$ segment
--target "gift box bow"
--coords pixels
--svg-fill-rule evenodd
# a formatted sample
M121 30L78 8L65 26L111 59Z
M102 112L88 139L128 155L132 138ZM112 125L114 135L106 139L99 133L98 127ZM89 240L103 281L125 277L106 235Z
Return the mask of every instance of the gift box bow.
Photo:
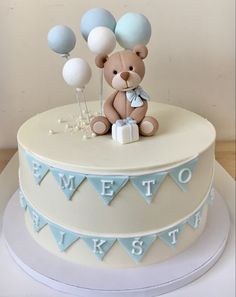
M130 117L125 118L127 119L121 119L117 120L115 124L120 127L125 125L129 125L136 124L136 123L137 122Z

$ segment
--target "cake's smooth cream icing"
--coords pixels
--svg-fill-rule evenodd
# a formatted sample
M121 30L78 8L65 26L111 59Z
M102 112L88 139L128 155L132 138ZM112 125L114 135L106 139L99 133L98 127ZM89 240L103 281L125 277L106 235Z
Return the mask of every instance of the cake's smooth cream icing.
M178 107L159 103L149 102L148 114L156 117L160 125L158 133L152 137L141 137L140 141L125 145L120 145L113 141L110 135L84 140L80 131L72 135L69 132L65 133L64 129L67 123L58 124L59 119L71 121L73 117L79 115L78 105L74 104L60 107L42 113L35 116L23 124L18 133L18 142L21 147L48 164L69 170L75 170L85 173L94 173L137 174L137 172L147 172L156 169L175 165L203 152L214 143L215 137L215 129L209 121L196 114ZM99 102L88 102L90 111L95 111L99 110ZM50 135L49 130L54 130L56 134Z
M100 136L84 140L80 131L72 133L65 127L78 116L77 105L73 104L56 108L37 115L23 124L18 133L20 164L20 184L23 194L28 202L30 213L35 212L34 224L38 213L48 224L38 233L33 233L28 211L26 217L27 225L34 238L45 248L58 255L57 244L50 239L49 224L53 224L58 228L62 228L81 235L83 239L78 240L60 255L74 262L90 265L118 267L129 267L137 265L129 260L124 248L131 253L141 253L141 244L151 245L139 265L151 264L168 258L184 250L196 240L203 230L206 222L207 212L206 202L211 189L214 167L214 151L215 129L207 120L191 112L178 107L157 103L149 103L149 114L157 118L160 125L158 132L155 136L149 138L141 137L140 141L124 145L118 144L112 141L111 135ZM68 179L61 180L61 189L53 173L55 168L59 177L64 172L79 174L82 181L76 190L72 194L65 191L71 185ZM48 170L38 185L36 182L29 162L29 156ZM103 243L95 238L109 238L115 240L113 246L109 246L109 250L102 261L97 261L95 252L101 252L98 245ZM101 195L103 190L108 194L113 190L109 181L115 182L117 178L124 178L123 184L113 198L108 201ZM163 243L163 240L176 239L172 229L184 225L177 244L174 249ZM201 224L197 230L190 229L189 223L198 218L195 214L201 209ZM148 192L157 181L161 181L156 191L150 199ZM89 102L89 109L93 112L98 110L98 102ZM92 180L98 175L98 187L101 181L104 187L99 189ZM129 241L122 241L122 238L134 238L129 251ZM95 248L89 257L85 245L90 249ZM152 245L150 235L158 237ZM93 246L85 239L86 235L91 238ZM186 181L186 185L180 183L177 179ZM169 238L165 239L168 229L170 233ZM159 177L164 173L163 181ZM146 192L142 193L143 184ZM54 135L48 132L54 130Z

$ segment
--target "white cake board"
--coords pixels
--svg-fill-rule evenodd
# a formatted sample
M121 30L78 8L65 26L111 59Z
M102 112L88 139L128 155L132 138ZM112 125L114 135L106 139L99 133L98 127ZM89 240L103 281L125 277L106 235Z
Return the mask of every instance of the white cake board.
M16 192L9 202L4 214L3 233L9 250L16 263L26 272L35 279L46 285L62 292L79 296L94 297L150 297L157 296L172 291L185 285L198 278L212 267L220 257L226 244L229 232L230 226L229 214L224 201L217 192L215 202L209 207L209 213L208 222L206 228L201 236L194 245L182 253L167 261L158 264L140 268L128 269L98 269L83 266L69 262L55 256L39 246L30 235L25 226L24 219L24 211L20 208L19 203L18 193ZM20 233L20 237L15 235Z

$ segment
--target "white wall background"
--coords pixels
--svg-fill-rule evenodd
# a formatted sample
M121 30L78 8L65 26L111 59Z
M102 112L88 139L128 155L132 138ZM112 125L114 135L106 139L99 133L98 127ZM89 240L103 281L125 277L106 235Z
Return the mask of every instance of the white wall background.
M234 91L234 0L121 0L117 1L104 0L0 0L0 148L16 146L16 136L17 130L22 123L31 116L37 113L56 106L74 102L74 91L63 82L61 72L64 60L48 49L46 40L48 29L57 24L64 24L70 26L77 34L77 45L72 53L72 57L83 57L89 62L93 70L93 77L86 90L88 100L97 99L99 75L94 63L94 56L89 51L85 42L80 35L79 28L80 18L86 10L95 7L103 7L111 11L117 19L127 11L134 11L143 13L148 17L152 25L153 31L151 41L149 45L149 56L146 60L147 73L142 84L152 97L154 101L163 102L181 106L200 114L210 120L216 127L218 139L234 139L234 131L235 101ZM111 91L106 89L107 94Z

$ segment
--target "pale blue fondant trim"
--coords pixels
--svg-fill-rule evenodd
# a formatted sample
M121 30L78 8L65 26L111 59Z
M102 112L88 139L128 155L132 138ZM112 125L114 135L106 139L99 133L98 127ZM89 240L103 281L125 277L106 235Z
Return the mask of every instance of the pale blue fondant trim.
M55 168L50 167L50 171L57 182L59 184L60 188L63 192L68 200L71 200L72 197L75 192L82 182L84 181L85 177L84 175L77 173L63 170Z
M106 205L109 205L114 198L118 193L126 184L128 181L129 177L127 176L109 176L103 177L105 176L89 175L91 176L87 176L87 178Z
M41 185L40 184L45 176L46 176L49 170L49 167L45 164L32 156L33 155L27 154L26 155L26 159L27 159L31 170L36 183L39 185Z
M154 235L149 235L140 237L124 238L119 238L118 240L121 245L126 251L128 254L136 263L141 262L141 261L147 252L148 250L157 238L157 234L152 234Z
M102 260L112 247L117 240L127 252L134 262L140 262L148 250L155 241L158 238L169 246L174 248L177 244L181 233L185 225L189 224L193 230L197 229L201 224L201 220L203 207L206 207L214 201L214 193L211 188L202 204L187 218L173 226L170 226L164 230L150 234L145 234L128 237L102 237L95 235L86 235L69 230L49 220L37 211L28 200L21 190L20 193L20 203L23 208L28 211L32 220L33 228L37 233L47 225L48 225L60 251L65 251L75 242L80 239L84 241L88 247L94 254L98 260Z
M130 180L133 185L143 197L148 204L150 204L151 203L154 196L158 190L162 183L166 177L168 173L166 172L163 172L154 174L140 176L134 177L130 177Z
M83 240L91 251L92 251L98 260L102 260L112 247L116 241L116 238L110 238L91 236L83 236L82 238Z
M126 185L128 181L131 181L132 185L138 190L140 194L149 205L151 203L160 186L164 181L167 175L171 177L174 183L183 191L187 191L187 184L191 181L193 172L198 160L198 157L194 157L193 159L186 161L186 163L178 165L170 169L162 171L157 171L149 174L133 176L113 175L99 175L85 174L73 171L68 171L43 164L42 162L33 157L29 153L25 152L29 164L37 184L40 184L45 175L50 171L68 200L70 200L76 191L85 179L89 181L107 206L110 204L120 190ZM32 168L32 163L35 164Z

